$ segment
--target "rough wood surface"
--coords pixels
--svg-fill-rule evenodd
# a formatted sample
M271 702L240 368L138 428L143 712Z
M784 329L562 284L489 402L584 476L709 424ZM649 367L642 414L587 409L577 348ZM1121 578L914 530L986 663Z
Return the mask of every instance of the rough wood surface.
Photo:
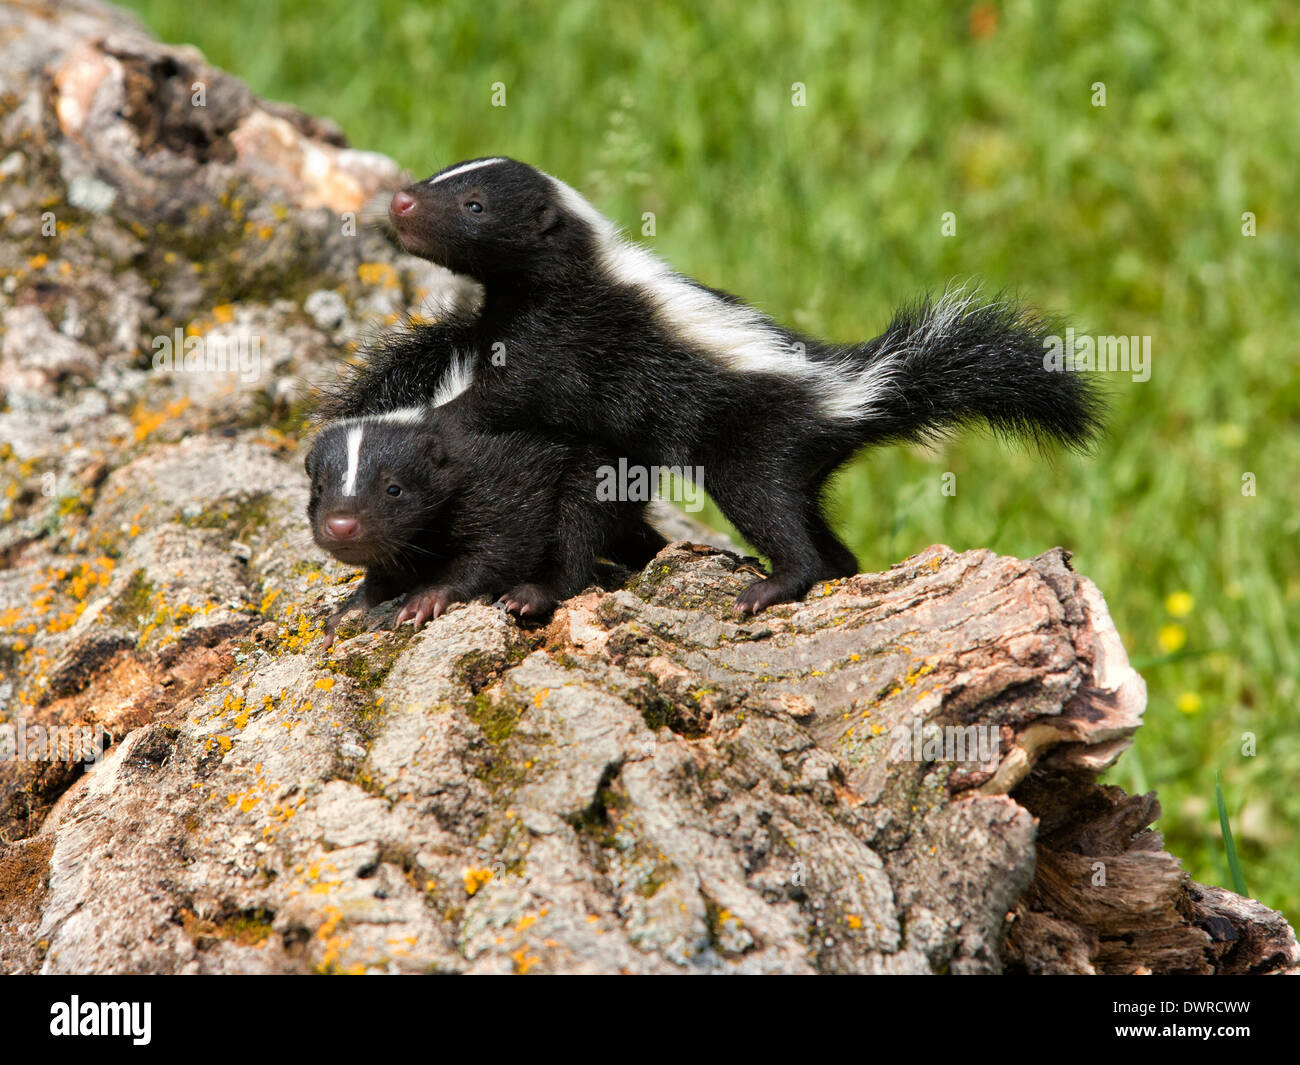
M742 619L730 599L754 575L753 564L685 537L639 574L617 574L566 604L546 627L525 628L483 603L459 607L418 635L390 631L394 605L352 622L331 654L322 652L321 624L356 576L315 552L305 534L298 412L308 381L331 377L356 340L434 298L473 298L453 280L340 217L399 179L391 161L347 148L329 124L261 100L190 50L161 47L119 12L88 3L0 6L0 206L10 238L0 248L1 406L0 723L36 739L55 726L102 726L109 745L99 764L11 759L0 762L0 968L24 972L459 971L672 972L1276 972L1296 969L1297 941L1283 919L1256 903L1188 881L1151 827L1158 803L1096 784L1139 727L1145 696L1097 591L1057 549L1030 561L934 546L888 570L817 587L805 602ZM257 373L164 373L150 367L154 341L177 330L206 340L258 336L264 345Z

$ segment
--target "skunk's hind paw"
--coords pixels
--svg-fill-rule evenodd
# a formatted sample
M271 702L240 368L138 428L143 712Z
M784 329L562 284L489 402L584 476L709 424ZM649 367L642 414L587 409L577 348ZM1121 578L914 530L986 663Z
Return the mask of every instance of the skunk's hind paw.
M743 614L756 614L774 605L799 600L809 587L805 584L797 583L781 576L773 576L758 581L743 590L736 598L736 606Z

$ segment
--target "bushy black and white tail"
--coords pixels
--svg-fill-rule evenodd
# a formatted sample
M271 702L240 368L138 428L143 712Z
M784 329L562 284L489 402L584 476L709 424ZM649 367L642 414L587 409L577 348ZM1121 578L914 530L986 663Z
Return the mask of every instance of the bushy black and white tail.
M1054 443L1085 451L1100 434L1105 404L1093 380L1078 373L1052 370L1045 367L1046 340L1062 330L1011 298L982 301L977 291L959 289L900 308L883 334L845 353L842 364L848 389L860 388L859 381L872 381L872 401L861 422L867 442L922 441L974 423L985 423L1000 435L1027 439L1042 447Z

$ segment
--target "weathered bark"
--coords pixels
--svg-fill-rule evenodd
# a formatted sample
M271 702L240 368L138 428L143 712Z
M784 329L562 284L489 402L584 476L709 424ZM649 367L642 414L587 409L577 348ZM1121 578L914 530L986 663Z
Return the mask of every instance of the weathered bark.
M103 725L111 744L102 763L0 762L0 967L15 972L303 971L1268 972L1295 969L1300 954L1286 921L1254 902L1190 882L1150 828L1158 803L1096 784L1139 726L1145 696L1096 589L1056 550L1029 561L933 547L889 570L817 587L805 602L744 619L730 605L754 568L733 554L677 541L639 575L617 574L566 604L547 626L526 628L483 604L460 606L418 635L390 631L395 605L353 621L331 653L322 652L321 621L349 592L350 573L317 553L303 531L298 406L307 379L330 377L352 341L438 294L473 298L427 264L396 254L377 232L349 233L338 217L400 179L391 161L347 149L332 126L258 99L192 51L159 46L116 12L88 4L0 7L0 204L12 239L0 246L5 526L0 538L0 695L11 726ZM179 327L203 338L258 335L268 348L255 376L150 371L154 340ZM926 750L934 725L952 749ZM194 82L205 83L205 107L192 107Z

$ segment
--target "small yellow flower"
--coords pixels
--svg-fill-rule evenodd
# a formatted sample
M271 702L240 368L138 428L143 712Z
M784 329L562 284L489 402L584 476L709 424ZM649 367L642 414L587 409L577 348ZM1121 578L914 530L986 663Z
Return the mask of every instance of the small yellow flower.
M1193 611L1195 603L1193 596L1185 591L1177 591L1169 595L1164 602L1167 610L1173 617L1186 617Z
M1222 447L1231 449L1241 447L1248 438L1247 430L1237 423L1224 423L1216 426L1216 435L1219 443Z
M1158 643L1165 652L1171 654L1176 652L1185 646L1187 639L1187 632L1184 626L1177 624L1168 624L1161 627L1158 634Z
M1198 712L1201 707L1201 698L1196 692L1182 692L1178 697L1176 704L1180 712L1190 715Z

